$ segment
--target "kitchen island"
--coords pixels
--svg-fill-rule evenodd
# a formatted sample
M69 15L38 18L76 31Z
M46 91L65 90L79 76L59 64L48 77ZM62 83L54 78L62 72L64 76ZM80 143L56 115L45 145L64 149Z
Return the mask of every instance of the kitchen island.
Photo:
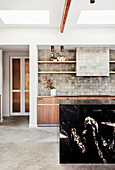
M87 103L92 104L96 104L96 103L98 99L98 103L100 102L104 104L112 104L112 101L114 105L115 96L106 95L100 96L90 96L84 95L81 95L77 96L38 96L37 99L37 120L38 126L57 126L59 123L59 104L58 99L61 99L60 102L66 102L66 104L68 104L70 99L71 99L71 104L75 102L76 99L77 103L78 104L82 104Z
M100 163L98 164L109 163L115 163L115 110L115 99L100 99L102 100L96 99L91 100L93 99L88 100L86 99L80 100L62 99L58 99L59 104L60 126L60 163L91 163L95 164Z

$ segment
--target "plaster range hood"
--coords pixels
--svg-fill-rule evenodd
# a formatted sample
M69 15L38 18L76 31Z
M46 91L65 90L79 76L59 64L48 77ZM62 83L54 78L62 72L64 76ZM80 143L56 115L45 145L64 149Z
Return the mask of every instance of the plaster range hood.
M77 48L76 53L76 62L77 60L76 69L77 71L76 76L109 76L109 48L103 47L79 47L81 48Z

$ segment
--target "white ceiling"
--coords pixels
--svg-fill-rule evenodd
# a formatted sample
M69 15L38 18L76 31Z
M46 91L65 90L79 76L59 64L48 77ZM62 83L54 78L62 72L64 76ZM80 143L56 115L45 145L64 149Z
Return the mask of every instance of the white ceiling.
M0 18L0 27L42 27L55 28L59 28L60 26L65 0L0 0L0 10L49 10L50 14L50 24L48 25L5 25L2 21ZM66 27L69 28L74 28L81 27L81 25L78 26L76 23L82 9L83 10L115 10L115 0L95 0L96 2L96 3L91 5L90 2L90 0L72 0L68 16L67 21ZM109 27L111 26L109 25L103 25L104 27ZM99 26L98 27L102 27L102 25L97 25ZM88 25L82 25L82 27L86 26ZM94 25L90 25L92 28L92 26L94 27ZM115 25L113 25L110 27L114 27ZM96 28L97 26L95 24L95 26ZM88 26L89 28L89 25Z
M77 25L76 23L80 15L81 10L115 10L115 0L95 0L95 3L94 4L90 4L90 0L73 0L71 4L70 11L68 17L68 21L66 26L71 28L72 27L112 27L110 26L114 27L115 25L110 25L112 26L108 25Z
M49 20L50 24L48 25L28 25L28 27L44 27L55 28L60 26L61 18L63 11L64 2L66 1L63 0L0 0L0 10L49 10L50 16ZM2 21L0 21L0 27L27 27L27 25L4 25Z

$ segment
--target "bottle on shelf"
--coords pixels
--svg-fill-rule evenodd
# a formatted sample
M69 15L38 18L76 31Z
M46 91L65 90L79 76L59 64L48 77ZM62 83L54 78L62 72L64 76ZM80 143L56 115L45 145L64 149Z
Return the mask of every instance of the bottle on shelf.
M57 61L57 58L56 58L54 53L51 53L51 56L50 61Z

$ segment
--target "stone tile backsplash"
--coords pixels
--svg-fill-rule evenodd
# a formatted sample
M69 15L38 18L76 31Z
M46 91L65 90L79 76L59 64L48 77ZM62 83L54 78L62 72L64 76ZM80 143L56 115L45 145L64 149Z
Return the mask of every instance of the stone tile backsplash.
M75 64L62 64L64 65L60 64L40 64L38 68L38 71L48 71L46 70L51 71L61 71L59 72L64 71L69 71L67 70L71 71L75 71L76 67L75 69Z
M73 96L82 95L115 95L115 74L110 74L110 76L104 77L77 77L76 74L38 74L38 95L47 96L45 95L50 95L50 91L44 88L44 86L40 84L41 77L44 75L45 75L49 78L55 79L54 82L56 85L57 95L60 96L69 95ZM53 65L49 64L45 67L45 65L41 64L39 64L39 70L43 70L45 69L46 71L51 69L54 71L60 69L58 70L70 70L75 68L75 64L52 64ZM39 50L38 55L38 60L43 61L51 60L50 59L51 54L50 50ZM73 51L65 50L63 54L65 57L66 55L67 60L75 60L76 56L76 52L75 50ZM110 60L115 60L115 51L111 50L110 51ZM113 68L114 67L113 64L109 66ZM72 68L73 66L71 65L74 65L74 68Z

